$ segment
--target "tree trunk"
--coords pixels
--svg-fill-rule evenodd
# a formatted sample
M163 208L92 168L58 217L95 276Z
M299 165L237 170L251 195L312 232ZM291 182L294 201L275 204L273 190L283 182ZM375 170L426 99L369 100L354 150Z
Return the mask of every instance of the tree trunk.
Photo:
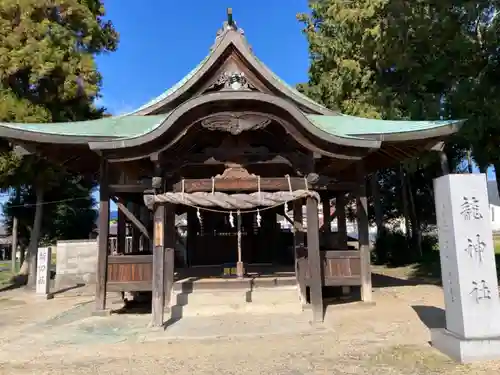
M17 271L17 262L16 255L18 247L18 218L14 209L13 216L13 223L11 235L12 240L11 247L11 270L14 275ZM20 187L15 187L15 205L19 204Z
M377 238L385 229L383 219L383 214L381 202L380 198L380 191L379 176L378 172L374 172L371 178L371 186L375 215L375 219L377 230Z
M35 215L32 229L30 235L30 241L28 247L27 255L25 261L22 265L20 272L21 275L25 275L28 277L27 282L27 287L35 287L36 279L37 255L38 245L41 233L41 229L43 213L44 187L40 185L36 187L36 200Z
M15 215L13 218L13 224L11 236L12 237L11 252L11 270L14 275L17 270L17 261L16 256L18 245L18 219Z
M399 175L400 173L401 189L402 196L403 214L405 222L405 229L406 233L405 233L407 240L408 246L410 243L411 230L410 227L410 215L408 201L408 192L404 168L402 164L400 164Z
M406 180L408 191L410 207L410 211L412 234L412 242L416 244L417 246L418 257L421 258L423 254L422 249L422 237L420 225L418 218L414 199L414 195L413 186L411 182L410 176L406 172Z
M20 264L20 268L19 273L21 273L22 266L24 265L26 256L25 247L24 245L21 245L20 250L20 258L19 262Z

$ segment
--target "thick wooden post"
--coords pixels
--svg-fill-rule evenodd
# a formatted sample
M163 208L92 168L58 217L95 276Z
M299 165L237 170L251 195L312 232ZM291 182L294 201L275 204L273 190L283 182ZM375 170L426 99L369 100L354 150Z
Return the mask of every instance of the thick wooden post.
M155 204L153 208L153 264L152 287L152 327L162 327L164 322L165 290L165 217L165 205L161 204ZM152 180L152 186L156 193L162 193L164 187L162 178L163 172L159 161L155 159L155 169L154 176Z
M319 231L318 208L317 201L311 197L306 198L307 216L307 237L308 257L310 277L309 279L310 295L314 322L322 322L324 313L323 309L322 286L322 271L319 244Z
M347 232L346 209L346 204L345 193L342 192L337 195L336 200L336 205L335 209L337 214L337 227L339 238L339 244L342 249L347 249Z
M165 207L165 227L164 236L165 258L164 262L165 266L165 274L164 278L165 292L165 297L164 306L170 309L170 303L174 280L174 274L175 266L174 261L176 237L175 216L175 205L171 204L167 204Z
M303 203L302 198L293 202L293 216L294 244L295 266L295 272L299 289L299 296L302 304L307 304L306 289L306 276L308 264L307 263L307 259L305 251L305 243L303 223Z
M165 282L164 278L165 272L165 249L164 245L165 211L165 206L162 204L155 204L154 209L153 246L153 264L152 287L152 326L157 327L163 326L164 320L164 310Z
M117 250L118 254L125 254L126 250L126 219L124 213L120 210L118 210L117 215L118 213L117 228Z
M108 256L109 224L109 215L110 217L109 206L110 197L109 193L108 168L108 163L106 159L102 158L100 168L100 195L99 218L99 228L98 251L96 277L95 313L105 312L106 308L106 286L107 278Z
M328 197L323 197L322 200L323 220L323 230L325 234L325 237L329 237L328 236L331 232L331 217L330 212L331 214L330 198Z
M356 196L357 210L358 238L361 261L361 299L365 302L372 302L372 282L371 278L369 234L368 207L366 193L366 183L363 166L360 163L357 168L357 173L359 185Z
M132 225L131 233L132 239L132 243L131 248L132 252L138 252L140 248L140 239L141 233L139 229L134 225ZM140 217L140 212L138 204L134 203L130 204L131 211L136 217Z

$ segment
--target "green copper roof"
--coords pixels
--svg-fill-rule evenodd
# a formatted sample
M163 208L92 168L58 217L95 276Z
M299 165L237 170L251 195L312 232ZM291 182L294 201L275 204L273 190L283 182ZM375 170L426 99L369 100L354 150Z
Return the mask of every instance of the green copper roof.
M328 133L334 132L353 136L370 135L377 135L401 133L430 130L442 127L454 125L464 120L453 120L421 121L391 120L370 119L340 114L335 116L317 115L305 115L309 120L319 128Z
M127 138L137 137L152 131L161 125L161 124L170 114L144 116L128 115L110 117L94 120L73 122L29 124L23 123L0 123L1 127L46 134L72 136L85 136ZM305 115L311 123L328 134L351 138L357 138L366 135L381 135L430 130L453 125L462 121L398 121L370 119L339 114L331 116L319 115Z
M71 122L30 124L24 123L0 123L0 126L24 131L55 135L78 136L115 137L121 138L138 136L149 132L158 127L169 114L162 115L140 116L129 115L125 116L108 117L94 120Z

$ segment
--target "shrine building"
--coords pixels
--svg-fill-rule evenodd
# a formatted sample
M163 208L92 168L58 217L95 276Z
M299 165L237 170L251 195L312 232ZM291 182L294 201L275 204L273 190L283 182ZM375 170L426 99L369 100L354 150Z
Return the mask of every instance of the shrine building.
M176 303L170 296L188 285L194 289L208 279L212 288L240 288L248 290L286 285L297 288L297 306L311 309L314 321L323 321L323 292L326 287L359 288L362 301L372 301L366 186L367 175L436 148L461 126L462 121L387 121L348 116L324 107L285 83L256 57L243 33L228 11L228 19L218 32L206 58L178 83L155 99L128 114L80 122L43 124L0 123L0 137L76 172L98 176L100 187L98 258L95 303L96 313L107 311L106 292L152 292L152 323L158 327L165 322L164 314ZM358 246L348 247L346 229L346 203L355 197L358 228ZM119 210L116 251L111 252L109 244L110 201L115 202ZM174 223L181 214L187 218L187 238L180 237ZM278 214L293 223L293 233L283 232L276 220ZM332 205L338 221L338 232L330 229ZM127 224L131 226L132 246L125 246ZM320 203L325 213L321 232L317 209Z

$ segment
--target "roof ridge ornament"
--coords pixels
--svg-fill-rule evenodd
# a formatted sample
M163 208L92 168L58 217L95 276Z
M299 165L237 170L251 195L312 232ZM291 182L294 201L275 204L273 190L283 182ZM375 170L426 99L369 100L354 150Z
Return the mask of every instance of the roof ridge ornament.
M232 8L227 8L227 19L223 24L222 28L220 28L217 32L215 41L211 48L212 52L218 45L222 39L228 32L233 31L237 32L242 36L244 36L244 30L238 27L236 22L234 21L233 17Z

